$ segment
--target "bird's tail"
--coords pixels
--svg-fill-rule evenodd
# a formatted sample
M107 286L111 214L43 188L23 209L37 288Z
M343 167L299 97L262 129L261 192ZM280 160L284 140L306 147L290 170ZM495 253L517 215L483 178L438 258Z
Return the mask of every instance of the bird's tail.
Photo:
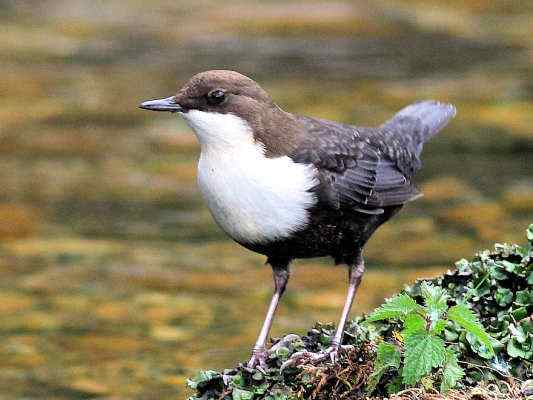
M452 104L442 103L430 100L413 103L402 109L391 119L381 126L386 136L396 139L419 156L421 152L424 143L439 132L456 114L456 109Z

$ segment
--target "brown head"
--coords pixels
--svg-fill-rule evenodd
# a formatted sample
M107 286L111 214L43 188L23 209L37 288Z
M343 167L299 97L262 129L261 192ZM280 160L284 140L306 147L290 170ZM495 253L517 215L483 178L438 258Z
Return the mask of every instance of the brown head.
M198 134L198 129L191 121L191 117L199 112L212 114L229 114L239 117L247 123L255 139L264 145L268 156L286 155L294 146L297 131L301 130L297 120L292 115L281 110L272 100L268 94L253 80L237 72L228 70L211 70L194 75L174 96L162 99L147 101L139 106L146 110L178 112Z

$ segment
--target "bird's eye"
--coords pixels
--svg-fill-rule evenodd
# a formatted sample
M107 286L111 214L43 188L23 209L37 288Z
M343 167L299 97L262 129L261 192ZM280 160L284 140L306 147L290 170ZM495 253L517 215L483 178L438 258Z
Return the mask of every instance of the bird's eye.
M210 105L218 105L225 101L226 96L226 92L224 90L220 89L214 89L207 94L207 100Z

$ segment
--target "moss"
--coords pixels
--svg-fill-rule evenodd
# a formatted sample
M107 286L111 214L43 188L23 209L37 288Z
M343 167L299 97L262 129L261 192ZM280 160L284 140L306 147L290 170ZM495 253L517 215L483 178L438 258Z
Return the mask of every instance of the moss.
M380 399L398 392L396 399L458 399L477 398L484 399L498 391L501 399L524 399L519 385L533 378L533 252L533 224L527 231L528 243L524 246L496 243L494 250L480 252L470 261L463 259L457 262L454 270L430 280L419 280L402 291L422 304L421 286L424 281L442 288L449 294L448 305L467 304L477 315L493 342L495 357L488 355L483 346L452 323L445 327L447 344L454 347L459 355L459 363L465 371L456 388L445 397L437 393L440 371L435 371L415 386L404 388L399 380L399 371L386 371L372 394L378 397L370 397L366 385L373 370L377 345L385 341L402 346L401 326L395 321L370 322L364 315L349 322L345 331L344 344L353 346L351 350L342 351L335 364L328 360L280 368L293 353L304 350L315 352L327 349L334 333L334 326L317 323L305 336L293 335L272 339L275 350L270 352L266 368L249 369L244 364L222 371L201 371L196 377L189 380L188 385L196 392L188 400L216 400L263 399L267 400L371 398Z

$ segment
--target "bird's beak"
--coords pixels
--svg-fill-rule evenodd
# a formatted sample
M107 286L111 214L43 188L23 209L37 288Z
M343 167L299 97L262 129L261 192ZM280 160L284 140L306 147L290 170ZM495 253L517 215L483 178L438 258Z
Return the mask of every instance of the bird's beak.
M183 109L176 101L175 95L167 98L147 101L144 102L139 105L140 108L148 110L156 111L179 112L183 110Z

